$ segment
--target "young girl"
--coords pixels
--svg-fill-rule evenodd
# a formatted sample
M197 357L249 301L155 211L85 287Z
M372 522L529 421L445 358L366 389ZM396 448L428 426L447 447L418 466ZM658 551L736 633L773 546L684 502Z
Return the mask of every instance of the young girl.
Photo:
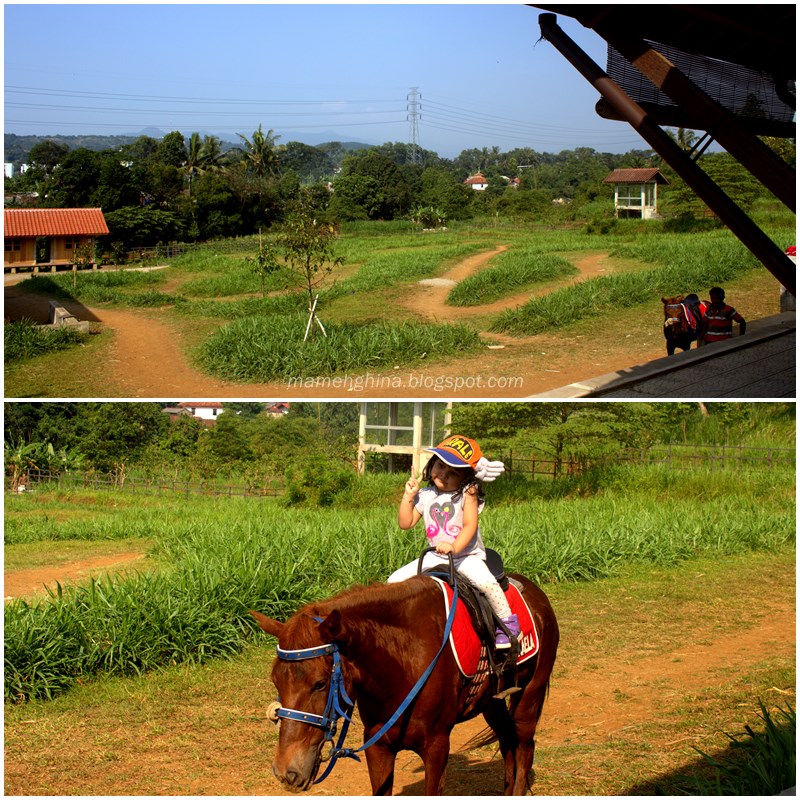
M430 484L420 491L419 480L413 476L407 481L398 513L398 524L403 531L414 527L420 519L424 519L428 541L436 550L426 554L423 560L423 569L448 565L447 554L453 554L455 568L487 597L495 614L505 623L512 635L519 636L520 629L517 616L512 613L502 590L485 563L486 553L480 534L478 516L484 505L481 483L494 480L504 469L502 462L490 462L483 456L476 441L456 434L449 437L436 447L425 449L434 454L425 467L422 478ZM388 582L398 582L417 575L418 564L416 560L393 572ZM510 648L510 642L505 632L499 627L496 632L496 648Z

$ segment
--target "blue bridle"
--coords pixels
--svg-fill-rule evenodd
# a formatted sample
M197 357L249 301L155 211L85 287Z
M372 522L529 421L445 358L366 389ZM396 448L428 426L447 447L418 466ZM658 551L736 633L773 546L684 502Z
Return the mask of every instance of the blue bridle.
M277 647L278 658L287 661L301 661L332 654L332 669L325 709L322 715L281 707L275 712L278 719L299 721L320 728L324 731L323 745L331 741L330 762L324 772L314 783L319 783L328 776L339 758L351 758L360 762L358 754L374 744L397 722L426 683L448 641L453 624L458 596L457 582L453 580L453 595L445 626L442 644L433 659L398 708L377 733L357 749L343 747L351 719L354 704L345 691L339 649L335 642L315 647L302 649L285 649ZM344 720L338 741L333 744L340 718ZM323 618L313 617L318 623Z

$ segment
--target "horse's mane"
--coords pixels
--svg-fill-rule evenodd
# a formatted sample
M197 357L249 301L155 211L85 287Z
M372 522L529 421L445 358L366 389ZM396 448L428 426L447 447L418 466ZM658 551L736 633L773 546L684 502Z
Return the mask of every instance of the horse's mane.
M344 614L354 610L361 615L377 615L387 624L394 618L403 616L409 600L418 599L425 590L433 588L433 583L416 577L399 583L385 583L375 582L368 584L352 586L327 599L310 603L297 611L286 623L291 631L292 638L301 637L303 641L313 636L312 632L316 624L315 618L325 618L334 608Z

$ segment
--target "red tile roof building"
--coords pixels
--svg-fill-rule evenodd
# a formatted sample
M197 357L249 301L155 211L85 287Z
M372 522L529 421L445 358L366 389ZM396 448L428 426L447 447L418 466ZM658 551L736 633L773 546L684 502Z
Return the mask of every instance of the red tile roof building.
M13 271L18 267L32 267L36 270L43 266L49 266L53 272L57 265L67 265L75 262L77 249L86 245L94 245L95 237L109 234L101 208L85 209L4 209L4 267Z

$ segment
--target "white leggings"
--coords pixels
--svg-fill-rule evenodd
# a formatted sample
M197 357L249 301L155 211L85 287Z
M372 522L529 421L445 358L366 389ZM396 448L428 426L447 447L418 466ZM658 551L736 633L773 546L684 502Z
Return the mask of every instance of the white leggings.
M495 614L502 619L507 619L512 613L504 594L502 590L483 559L476 555L469 555L464 557L454 559L454 565L458 573L466 578L484 594L490 603ZM388 583L399 582L416 576L418 571L418 559L394 571L388 579ZM430 551L424 555L422 569L437 568L447 572L450 561L445 557Z

